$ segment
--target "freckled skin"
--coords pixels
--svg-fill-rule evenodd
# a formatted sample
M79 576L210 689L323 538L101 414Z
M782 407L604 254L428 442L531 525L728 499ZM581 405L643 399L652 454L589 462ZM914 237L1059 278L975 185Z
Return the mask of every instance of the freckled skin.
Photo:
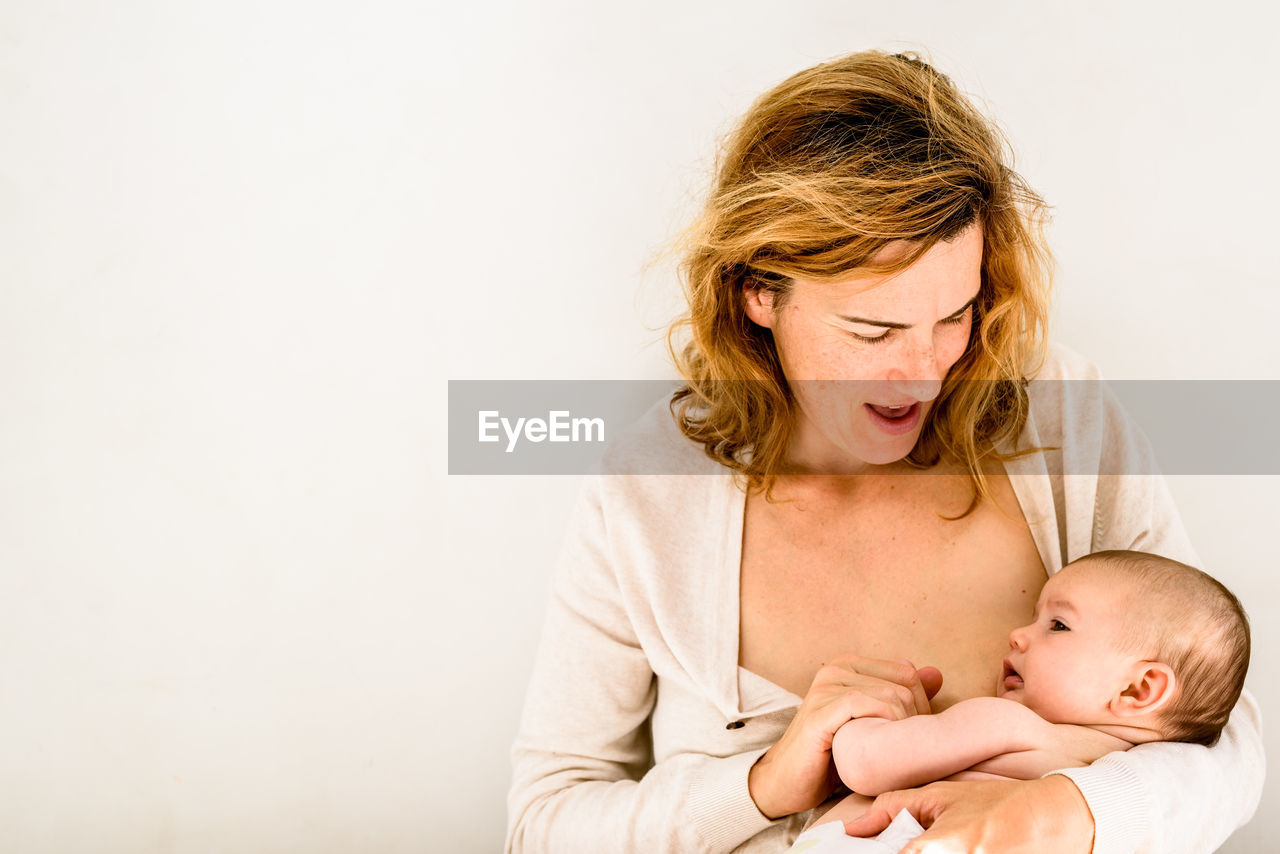
M961 356L971 334L972 310L965 308L978 293L981 281L982 234L976 227L949 243L938 244L907 269L879 283L855 275L833 285L799 280L788 300L777 312L768 293L747 291L743 303L751 320L772 330L779 356L802 410L788 459L798 470L828 477L782 477L775 486L775 503L753 495L746 499L741 562L739 664L803 697L820 665L845 653L939 666L945 679L934 710L995 690L991 664L1006 651L1008 627L1024 621L1047 575L1004 471L989 473L993 497L960 522L938 518L963 513L973 494L964 469L942 466L923 478L900 463L914 445L924 418L909 433L888 434L870 417L865 404L896 405L913 399L924 412L940 391L942 377ZM886 321L909 327L887 329L845 318ZM877 343L860 340L857 336L886 335Z
M886 278L854 273L836 284L796 279L782 310L775 310L773 294L747 289L744 308L752 321L771 330L785 374L801 409L789 458L800 470L830 474L855 473L870 465L885 465L903 460L914 446L928 409L940 391L942 380L968 346L972 322L972 308L957 315L980 292L983 243L981 228L974 226L951 241L937 244L905 270ZM898 435L887 435L866 410L866 404L895 405L917 402L922 410L914 430ZM852 322L850 318L901 325L908 328L890 328L865 322Z

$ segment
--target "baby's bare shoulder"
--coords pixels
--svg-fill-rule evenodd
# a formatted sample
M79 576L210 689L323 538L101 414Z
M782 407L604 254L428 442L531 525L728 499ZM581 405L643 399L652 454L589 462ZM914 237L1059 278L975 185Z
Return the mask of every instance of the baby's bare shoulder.
M998 697L988 697L984 696L962 700L948 709L945 713L981 714L998 717L1020 717L1028 715L1039 718L1034 712L1018 702Z
M1052 723L1027 710L1035 718L1034 722L1019 715L1022 722L1022 748L996 756L972 766L969 770L1017 779L1034 779L1061 768L1087 766L1108 753L1125 750L1132 746L1129 742L1088 726Z
M1015 701L997 697L978 697L961 701L941 714L985 726L1000 726L1009 727L1028 734L1044 735L1044 728L1053 726L1027 707Z
M1052 749L1083 764L1087 764L1108 753L1125 750L1133 746L1131 742L1090 726L1070 724L1046 723L1045 748Z
M1022 750L1040 750L1087 764L1107 753L1128 749L1132 744L1120 738L1089 726L1049 722L1029 708L1015 701L997 697L980 697L961 701L941 714L951 718L956 726L1001 731Z

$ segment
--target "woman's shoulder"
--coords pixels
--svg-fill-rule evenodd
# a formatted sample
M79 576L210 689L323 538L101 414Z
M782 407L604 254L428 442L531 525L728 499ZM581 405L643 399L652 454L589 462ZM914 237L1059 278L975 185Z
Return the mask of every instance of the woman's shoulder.
M1063 433L1092 432L1099 419L1108 416L1109 402L1104 381L1098 367L1073 349L1060 344L1051 344L1044 359L1030 376L1027 388L1032 418L1044 439L1050 436L1060 440Z
M613 435L596 470L587 479L586 489L599 504L605 519L629 529L638 527L653 534L683 530L686 526L716 519L732 509L732 498L736 490L733 472L707 455L703 446L684 435L671 408L672 396L669 392L657 400L636 419Z
M1141 429L1126 412L1116 388L1104 378L1097 366L1074 350L1060 344L1050 348L1042 365L1029 379L1028 394L1030 409L1029 428L1033 428L1037 444L1064 448L1075 461L1068 468L1093 473L1149 473L1154 470L1149 444Z
M1029 417L1016 446L1043 448L1049 472L1099 473L1109 468L1124 468L1130 464L1114 460L1129 457L1144 444L1097 366L1075 350L1060 344L1053 344L1048 349L1042 364L1028 376L1027 388Z
M1085 381L1101 379L1101 374L1096 365L1076 351L1062 344L1054 342L1048 346L1045 357L1040 365L1028 378L1035 382L1068 381L1076 380Z
M603 456L600 472L607 475L728 475L729 470L705 454L704 446L692 440L682 432L672 405L674 394L666 394L659 398L636 420L622 429L610 443Z
M671 395L664 395L628 426L614 436L597 471L585 479L583 496L610 551L608 565L627 595L634 595L637 610L676 606L655 604L656 590L691 567L719 566L726 531L733 529L735 509L740 514L742 497L730 470L706 456L703 446L684 436L671 409Z

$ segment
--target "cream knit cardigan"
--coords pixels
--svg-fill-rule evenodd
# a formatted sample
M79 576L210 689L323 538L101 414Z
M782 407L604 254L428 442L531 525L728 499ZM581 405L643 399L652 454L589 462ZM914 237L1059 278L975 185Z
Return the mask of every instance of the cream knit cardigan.
M809 813L769 821L748 795L747 770L782 735L801 698L738 666L739 569L745 495L726 471L678 431L663 400L611 452L602 475L587 477L554 575L551 599L515 746L506 851L563 854L621 852L781 852L795 839ZM1054 349L1031 386L1032 415L1020 443L1061 448L1011 461L1005 468L1048 572L1098 549L1140 549L1199 564L1161 478L1114 473L1154 471L1149 445L1099 382L1095 368L1068 351ZM1082 790L1096 821L1095 854L1210 852L1251 816L1260 797L1264 771L1259 708L1246 693L1217 746L1153 743L1106 756L1086 768L1063 770Z

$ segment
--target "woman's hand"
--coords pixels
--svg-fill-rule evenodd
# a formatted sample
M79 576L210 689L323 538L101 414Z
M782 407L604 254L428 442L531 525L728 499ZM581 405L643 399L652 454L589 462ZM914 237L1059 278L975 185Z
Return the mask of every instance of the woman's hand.
M933 666L918 670L909 662L842 656L819 669L796 715L781 738L749 770L749 793L761 813L772 819L810 809L828 799L839 780L831 761L831 746L836 729L855 717L877 717L894 720L931 711L929 700L941 688L942 674Z
M884 830L901 809L905 808L928 830L901 849L901 854L960 854L964 852L1035 852L1039 854L1088 854L1092 850L1094 827L1092 815L1080 791L1069 778L1057 774L1031 781L941 782L915 789L885 793L876 799L867 815L845 824L848 835L869 836Z

